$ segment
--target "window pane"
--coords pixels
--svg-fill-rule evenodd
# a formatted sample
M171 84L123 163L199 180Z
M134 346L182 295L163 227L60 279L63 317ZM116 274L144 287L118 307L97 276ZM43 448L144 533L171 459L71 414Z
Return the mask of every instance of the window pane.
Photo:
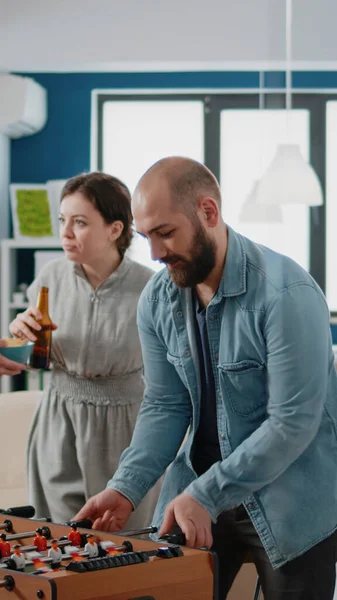
M161 158L172 155L180 155L204 162L204 130L203 101L146 101L108 101L104 103L103 118L103 170L118 177L128 185L132 193L140 177L152 164ZM148 242L136 233L129 254L132 258L156 270L161 269L162 265L151 260Z
M337 204L336 198L337 194L337 171L336 167L337 155L337 101L328 101L326 111L326 296L330 311L337 312L337 255L335 241L336 243Z
M221 185L223 201L222 211L224 220L235 229L247 237L291 257L305 268L309 269L309 208L303 205L285 205L281 207L283 218L283 223L249 223L239 220L241 208L253 186L254 181L260 179L274 157L277 145L281 143L299 143L304 159L309 160L309 112L305 110L293 110L287 114L286 110L240 110L222 110L221 115Z

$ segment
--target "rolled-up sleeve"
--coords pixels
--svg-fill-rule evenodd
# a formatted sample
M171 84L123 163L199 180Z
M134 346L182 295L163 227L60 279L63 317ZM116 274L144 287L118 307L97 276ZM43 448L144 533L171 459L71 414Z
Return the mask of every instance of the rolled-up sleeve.
M137 319L143 357L145 390L144 397L138 417L130 446L122 454L119 467L113 478L109 481L108 486L118 490L125 495L137 506L149 489L153 486L176 456L189 425L191 416L191 402L189 392L181 380L174 367L167 359L167 348L155 331L145 287L139 302Z

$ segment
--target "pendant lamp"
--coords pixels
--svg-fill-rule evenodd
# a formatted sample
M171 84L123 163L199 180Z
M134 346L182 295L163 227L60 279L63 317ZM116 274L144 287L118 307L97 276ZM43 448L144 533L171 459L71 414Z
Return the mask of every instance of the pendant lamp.
M245 202L242 207L239 218L242 222L271 223L283 222L283 220L281 207L275 204L258 204L256 200L257 196L257 190L259 186L259 181L256 180Z
M304 160L298 145L290 143L286 143L278 146L272 162L263 176L256 190L256 202L263 205L302 204L310 206L318 206L323 204L323 194L318 177L311 165ZM291 88L291 31L292 9L292 0L286 0L286 110L288 114L287 122L289 127L289 115L292 107Z

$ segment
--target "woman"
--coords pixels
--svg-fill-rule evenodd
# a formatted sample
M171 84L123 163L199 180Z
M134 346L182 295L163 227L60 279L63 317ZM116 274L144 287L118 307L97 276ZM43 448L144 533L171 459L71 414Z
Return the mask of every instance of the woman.
M34 330L39 330L39 313L35 307L39 288L46 285L49 289L49 313L55 322L52 347L52 375L50 387L46 389L32 425L28 446L28 483L30 500L39 516L50 516L54 522L66 522L83 506L87 499L103 489L116 470L121 452L129 445L143 393L142 370L142 359L136 324L136 309L140 294L152 274L151 270L129 259L124 255L132 239L130 197L127 187L116 178L102 173L89 173L72 178L66 184L62 192L60 208L60 235L65 257L48 263L27 291L31 306L11 323L10 331L14 336L35 341ZM132 515L128 527L143 527L150 524L157 494L150 492Z

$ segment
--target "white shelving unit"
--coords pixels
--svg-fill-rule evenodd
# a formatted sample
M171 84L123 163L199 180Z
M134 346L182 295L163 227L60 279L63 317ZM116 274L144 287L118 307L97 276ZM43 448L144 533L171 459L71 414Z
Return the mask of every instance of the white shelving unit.
M1 241L1 290L0 294L1 306L1 337L8 337L9 333L9 325L17 312L25 310L28 306L28 303L15 304L12 300L12 295L16 288L17 284L17 251L26 249L41 250L52 250L50 249L60 250L61 246L59 238L51 238L40 243L37 239L29 240L24 240L6 239ZM6 392L12 390L12 378L4 375L1 379L1 391Z

